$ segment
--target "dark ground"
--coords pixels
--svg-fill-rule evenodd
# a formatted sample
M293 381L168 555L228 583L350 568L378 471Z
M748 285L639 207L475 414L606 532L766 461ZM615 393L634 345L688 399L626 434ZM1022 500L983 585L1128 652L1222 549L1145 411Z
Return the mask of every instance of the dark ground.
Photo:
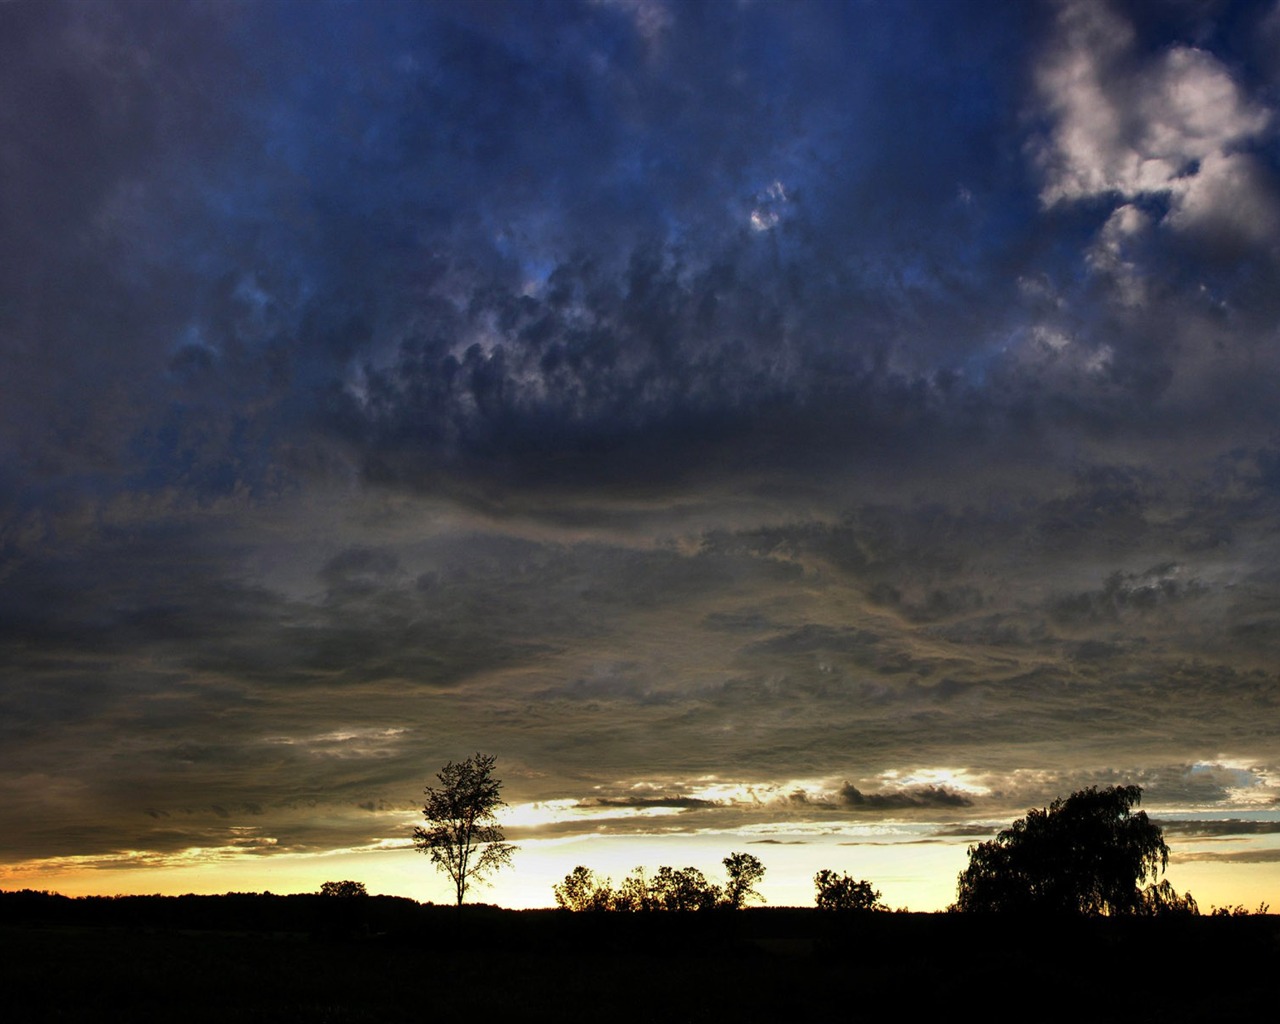
M875 1019L923 1014L957 1020L1209 1021L1272 1017L1277 999L1274 969L1280 949L1280 917L1037 921L938 914L823 915L814 910L781 908L705 914L598 914L465 908L463 913L384 896L352 901L312 896L135 897L81 900L0 892L0 1006L6 1021L257 1021L382 1022L412 1019L663 1021Z

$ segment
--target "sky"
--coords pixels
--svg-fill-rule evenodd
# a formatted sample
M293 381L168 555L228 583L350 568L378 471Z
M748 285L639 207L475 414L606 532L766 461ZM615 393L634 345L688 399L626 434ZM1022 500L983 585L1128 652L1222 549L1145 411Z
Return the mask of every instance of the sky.
M890 905L933 911L951 902L968 847L1032 808L1089 785L1136 784L1173 850L1167 878L1207 906L1280 900L1280 3L1260 2L663 2L9 2L0 3L0 885L77 893L311 891L335 877L421 900L449 901L451 888L409 841L434 772L479 750L497 755L514 864L474 897L508 906L549 906L552 884L580 862L618 880L637 864L699 865L714 879L735 849L760 857L770 904L809 905L818 867L872 880Z

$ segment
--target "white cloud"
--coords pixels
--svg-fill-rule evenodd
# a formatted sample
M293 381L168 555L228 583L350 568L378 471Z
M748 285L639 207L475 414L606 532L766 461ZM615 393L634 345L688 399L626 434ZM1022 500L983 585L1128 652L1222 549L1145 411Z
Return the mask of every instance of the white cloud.
M1106 72L1131 45L1132 33L1129 26L1099 4L1073 4L1062 7L1058 21L1063 30L1062 43L1037 72L1037 85L1056 126L1050 141L1037 155L1047 178L1041 197L1046 206L1061 200L1094 194L1112 189L1119 174L1116 165L1123 149L1119 141L1123 134L1122 118L1105 85Z
M1271 111L1248 97L1212 53L1186 46L1174 46L1151 60L1134 53L1132 28L1100 2L1070 2L1060 8L1058 43L1038 69L1037 88L1054 127L1035 153L1044 177L1041 199L1046 206L1112 193L1127 201L1143 195L1166 194L1170 201L1169 223L1176 228L1208 228L1256 239L1275 229L1277 210L1272 188L1260 166L1239 148L1265 132L1272 122Z
M1252 156L1238 153L1227 155L1213 154L1202 161L1199 173L1190 179L1169 219L1174 226L1181 228L1197 228L1255 243L1267 243L1273 239L1280 225L1280 205L1274 196L1265 172Z

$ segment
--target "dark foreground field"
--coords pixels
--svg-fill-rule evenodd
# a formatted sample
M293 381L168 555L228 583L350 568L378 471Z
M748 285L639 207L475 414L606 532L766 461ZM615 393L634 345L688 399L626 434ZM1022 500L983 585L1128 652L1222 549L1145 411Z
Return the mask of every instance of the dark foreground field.
M941 915L886 914L843 916L786 908L694 915L573 915L554 911L512 912L476 906L462 913L381 896L355 901L259 895L83 900L0 894L0 992L7 1021L239 1021L576 1020L669 1021L874 1019L925 1012L952 1020L1210 1021L1271 1017L1277 999L1274 969L1280 949L1280 918L1273 916L1163 920L1034 922Z

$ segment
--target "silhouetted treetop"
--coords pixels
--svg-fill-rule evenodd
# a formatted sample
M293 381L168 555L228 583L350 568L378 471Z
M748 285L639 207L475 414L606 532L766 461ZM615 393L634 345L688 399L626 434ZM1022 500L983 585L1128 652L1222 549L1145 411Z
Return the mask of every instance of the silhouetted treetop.
M339 897L344 898L363 897L368 895L367 889L364 883L350 880L325 881L320 888L320 895L328 897Z
M744 852L734 852L722 860L729 878L722 892L722 901L728 909L740 909L753 899L765 902L764 897L756 891L755 887L763 878L766 869L757 857Z
M614 895L612 891L610 879L597 877L588 867L578 865L562 881L553 887L554 896L558 907L577 912L593 910L600 911L612 909Z
M634 869L615 890L609 878L596 875L585 866L579 865L552 889L558 906L573 911L606 910L625 912L669 911L676 912L703 911L718 909L740 909L751 899L764 900L753 888L763 877L766 869L754 855L736 852L723 860L729 878L724 888L712 882L696 867L673 868L664 864L651 876L641 866Z
M881 899L881 895L867 880L856 880L847 874L837 875L829 869L822 869L814 875L816 908L826 911L857 912L882 911L887 910Z

